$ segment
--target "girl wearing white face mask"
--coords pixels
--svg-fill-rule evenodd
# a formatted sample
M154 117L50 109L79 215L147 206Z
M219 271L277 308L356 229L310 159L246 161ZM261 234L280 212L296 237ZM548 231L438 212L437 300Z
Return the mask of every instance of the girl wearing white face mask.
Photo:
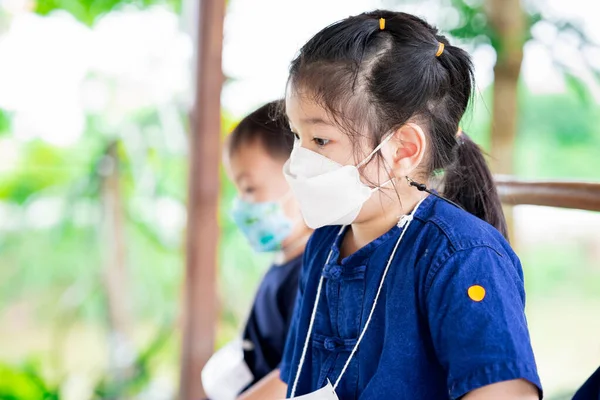
M521 264L505 238L506 224L491 174L479 149L458 126L471 98L474 75L469 54L452 45L431 26L413 15L379 10L343 20L320 31L302 49L292 64L286 99L286 113L297 140L284 172L309 227L317 228L307 246L297 302L281 368L280 380L273 376L262 382L244 398L266 399L283 397L284 383L289 397L303 395L313 399L538 399L542 394L524 313L524 288ZM430 189L435 176L442 184L439 192Z

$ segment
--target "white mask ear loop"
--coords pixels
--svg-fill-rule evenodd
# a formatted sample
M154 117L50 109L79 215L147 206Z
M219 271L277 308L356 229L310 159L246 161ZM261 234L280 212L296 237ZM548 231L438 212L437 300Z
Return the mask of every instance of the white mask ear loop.
M386 181L382 184L376 187L372 188L371 189L371 193L373 193L381 189L385 186L386 186L392 182L393 182L395 178L392 178Z
M363 161L356 165L356 168L359 168L363 166L370 161L377 152L391 139L394 133L395 132L392 132L385 137L379 145L374 148L374 149ZM377 187L371 189L371 193L373 193L379 190L390 183L395 179L393 178L392 178Z
M368 163L377 152L391 139L394 133L395 132L392 132L385 137L378 146L377 145L374 149L363 161L356 165L356 168L359 168L363 166Z

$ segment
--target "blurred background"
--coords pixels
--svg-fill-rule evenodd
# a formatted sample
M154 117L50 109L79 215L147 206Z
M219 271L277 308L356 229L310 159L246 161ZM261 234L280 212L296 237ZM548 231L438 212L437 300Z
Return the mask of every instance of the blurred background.
M0 0L0 399L174 399L178 390L182 285L184 277L186 208L189 152L189 113L194 98L195 0ZM245 113L284 94L288 63L305 40L331 22L373 8L386 8L411 12L427 18L473 54L477 70L478 88L474 105L462 127L491 154L495 171L524 178L600 181L600 23L600 3L583 0L510 1L500 0L229 0L224 28L222 114L223 137ZM600 363L600 213L533 206L517 206L513 211L514 244L524 266L527 292L527 314L542 381L549 398L569 395ZM234 189L221 172L217 347L233 338L243 324L258 283L271 259L255 256L227 215Z

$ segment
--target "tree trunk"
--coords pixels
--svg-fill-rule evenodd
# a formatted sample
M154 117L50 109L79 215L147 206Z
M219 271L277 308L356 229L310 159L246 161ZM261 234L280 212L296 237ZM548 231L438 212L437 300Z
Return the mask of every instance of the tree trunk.
M181 352L180 400L196 400L204 397L201 381L201 371L214 350L214 340L216 325L216 256L219 231L217 221L219 190L220 137L221 131L220 96L222 88L222 69L221 64L223 33L223 22L225 11L225 0L199 0L198 18L196 22L198 31L197 43L195 100L191 118L189 181L185 289L184 287L183 334Z
M486 14L496 36L494 41L497 54L497 60L494 71L493 109L491 131L491 143L492 169L494 173L513 175L514 153L518 123L518 84L523 56L523 49L526 32L526 19L519 0L486 0ZM505 211L509 229L509 237L514 238L513 230L512 209L506 207Z
M105 264L103 272L104 284L107 302L109 331L108 336L109 358L109 371L112 378L117 383L128 377L134 356L133 346L130 339L132 324L130 302L128 297L130 292L128 282L129 282L126 264L125 236L123 202L120 185L118 156L116 143L112 143L108 147L98 172L103 178L102 195L104 230L104 248Z

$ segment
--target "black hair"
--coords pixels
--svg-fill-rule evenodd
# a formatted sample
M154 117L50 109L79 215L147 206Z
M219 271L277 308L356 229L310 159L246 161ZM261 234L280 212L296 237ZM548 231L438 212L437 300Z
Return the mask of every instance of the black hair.
M429 149L422 172L428 179L435 173L443 172L443 195L469 212L491 224L507 238L507 227L499 198L489 169L479 147L464 133L458 137L459 123L472 99L474 84L474 69L470 56L463 50L450 44L436 29L418 17L405 13L379 10L350 17L330 25L318 33L304 45L290 67L289 88L314 101L326 110L334 122L346 132L356 144L365 137L373 147L380 143L384 136L409 122L420 124L428 137ZM380 17L385 19L384 29L380 29Z
M240 149L244 146L257 142L261 144L265 150L272 158L285 160L289 157L293 147L294 139L293 134L289 128L289 124L281 112L284 106L284 100L278 100L266 104L257 109L242 119L228 137L226 145L226 150L229 157L233 156Z

